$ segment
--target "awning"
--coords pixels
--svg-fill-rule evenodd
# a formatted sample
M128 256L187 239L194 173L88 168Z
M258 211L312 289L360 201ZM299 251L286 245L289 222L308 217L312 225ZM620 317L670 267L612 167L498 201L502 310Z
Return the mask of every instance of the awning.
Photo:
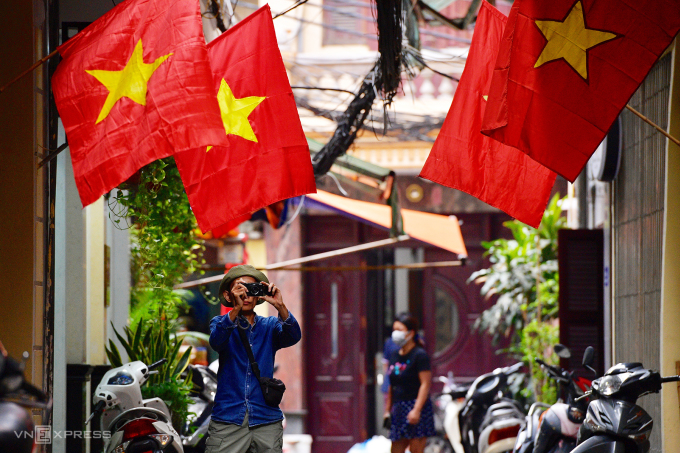
M446 216L405 209L401 209L404 230L410 237L460 255L467 256L467 252L459 226L458 219L454 216ZM319 190L316 194L307 194L307 198L341 214L378 227L390 229L392 212L390 206L366 202L343 197Z

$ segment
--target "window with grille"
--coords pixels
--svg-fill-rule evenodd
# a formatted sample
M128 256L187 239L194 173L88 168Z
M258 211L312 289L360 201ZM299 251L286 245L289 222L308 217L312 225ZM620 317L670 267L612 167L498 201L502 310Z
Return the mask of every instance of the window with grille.
M362 34L365 33L365 20L361 18L363 14L370 14L370 5L366 3L367 9L358 5L359 1L355 1L345 2L337 0L323 0L324 8L323 21L326 26L323 31L323 45L362 44L366 42L366 38ZM367 15L367 20L371 17Z

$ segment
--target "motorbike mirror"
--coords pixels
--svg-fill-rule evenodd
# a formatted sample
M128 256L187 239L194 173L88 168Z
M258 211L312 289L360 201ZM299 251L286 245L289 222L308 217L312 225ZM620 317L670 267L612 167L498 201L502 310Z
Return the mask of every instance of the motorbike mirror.
M571 354L569 349L565 346L559 343L554 346L554 351L557 356L564 359L568 359L571 358Z
M596 374L597 374L592 365L594 362L594 349L592 346L588 346L584 352L584 354L582 363L584 367L590 370Z
M584 352L583 358L582 362L583 366L592 366L592 365L594 361L594 349L592 346L588 346Z
M163 358L155 362L148 366L148 370L152 370L167 362L168 360L167 358Z

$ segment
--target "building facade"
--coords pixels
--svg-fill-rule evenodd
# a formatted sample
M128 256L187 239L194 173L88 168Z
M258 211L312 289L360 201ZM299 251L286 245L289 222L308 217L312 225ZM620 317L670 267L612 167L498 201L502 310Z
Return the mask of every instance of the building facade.
M581 228L602 228L604 232L604 264L606 365L622 362L640 362L647 368L659 370L663 376L680 374L680 337L677 326L680 321L680 311L677 255L679 250L680 214L680 148L626 109L620 115L621 139L614 152L618 152L619 166L612 180L608 182L597 181L595 175L601 159L592 159L582 177L588 177L588 183L578 186L577 197L583 201L579 214ZM676 137L680 131L677 41L659 60L629 102L631 106ZM642 397L638 403L654 418L654 429L650 440L653 452L670 451L680 446L680 415L677 384L665 384L661 393Z

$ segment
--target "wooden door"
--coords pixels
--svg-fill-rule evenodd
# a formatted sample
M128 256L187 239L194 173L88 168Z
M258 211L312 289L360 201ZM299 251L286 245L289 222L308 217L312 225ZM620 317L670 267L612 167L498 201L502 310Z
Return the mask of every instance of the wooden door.
M354 444L366 439L366 377L364 352L366 343L364 301L366 292L364 272L344 272L324 271L320 272L308 272L305 278L306 336L305 348L306 356L308 409L307 428L313 439L312 449L314 453L345 453ZM323 261L322 266L357 266L361 264L360 255L350 255L336 259Z
M571 359L561 359L561 366L568 370L574 370L578 374L590 377L581 366L584 350L591 345L595 350L594 368L598 371L598 377L604 373L604 236L603 230L565 230L558 231L559 298L560 342L571 349Z

